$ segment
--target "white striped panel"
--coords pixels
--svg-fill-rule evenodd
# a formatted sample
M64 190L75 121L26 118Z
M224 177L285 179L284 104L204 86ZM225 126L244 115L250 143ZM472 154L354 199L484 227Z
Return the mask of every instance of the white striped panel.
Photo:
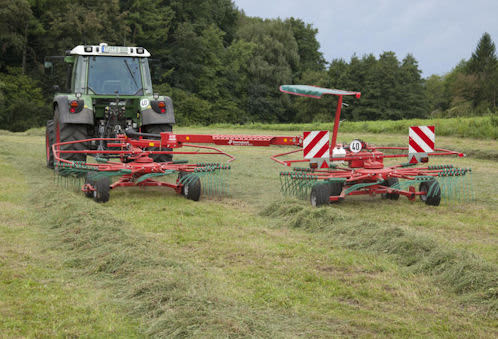
M409 138L410 138L415 141L415 143L421 147L424 151L424 152L428 153L433 152L433 150L430 146L425 143L425 141L420 138L417 133L410 128L409 133ZM409 152L412 153L417 153L411 146Z
M432 132L428 127L429 126L418 126L427 137L433 142L435 142L435 133Z
M308 159L315 158L316 154L321 150L323 146L329 142L329 133L327 132L315 146L305 155L305 159ZM326 158L329 156L328 153L325 153L322 157L322 158Z

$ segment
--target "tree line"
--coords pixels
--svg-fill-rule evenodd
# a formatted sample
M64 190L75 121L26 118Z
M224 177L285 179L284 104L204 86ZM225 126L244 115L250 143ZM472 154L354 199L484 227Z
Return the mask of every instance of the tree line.
M480 114L496 111L497 63L495 47L489 34L484 34L470 60L464 60L446 75L423 79L417 61L412 54L400 59L392 52L385 52L377 57L373 55L353 56L347 61L340 59L326 61L320 50L316 27L299 19L264 19L247 16L229 0L0 0L0 128L18 131L43 124L52 113L49 106L54 82L45 73L43 65L45 56L59 55L79 44L139 45L147 48L158 61L152 64L155 91L173 97L178 122L185 125L190 124L270 122L295 122L328 121L336 100L331 96L321 100L310 100L281 94L278 90L280 84L305 84L360 91L364 94L360 100L347 100L344 109L344 118L350 120L397 119L427 117L431 115L446 116Z

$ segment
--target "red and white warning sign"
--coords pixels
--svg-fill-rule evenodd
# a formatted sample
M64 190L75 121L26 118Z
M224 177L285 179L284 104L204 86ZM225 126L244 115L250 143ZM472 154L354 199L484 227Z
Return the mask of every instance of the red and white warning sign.
M330 158L329 149L329 131L312 131L310 132L304 132L303 149L304 159L324 158Z
M434 126L413 126L409 128L409 142L408 153L409 163L428 162L428 153L434 152L435 144L435 130Z
M409 128L409 148L408 153L429 153L434 152L435 142L435 126L413 126Z

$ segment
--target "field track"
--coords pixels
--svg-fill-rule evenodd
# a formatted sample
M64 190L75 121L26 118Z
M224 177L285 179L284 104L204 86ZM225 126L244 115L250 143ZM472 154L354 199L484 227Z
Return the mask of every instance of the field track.
M270 160L269 156L284 150L277 148L224 148L239 159L233 164L228 198L206 197L195 203L166 190L117 189L107 204L96 204L74 188L57 185L53 172L44 166L44 139L42 129L21 133L0 133L0 337L44 337L61 336L114 337L170 336L203 337L247 336L268 337L393 336L498 337L498 163L495 159L498 141L440 137L436 142L439 147L461 147L472 156L462 159L446 158L441 162L472 168L475 202L444 202L436 208L418 202L382 200L378 197L360 197L347 200L340 204L314 209L305 201L281 198L277 173L284 169ZM374 134L339 134L339 141L350 141L354 136L379 145L405 145L407 136ZM235 133L293 135L299 133L237 129ZM179 128L178 133L215 133L207 128ZM216 133L234 133L229 130L217 130Z

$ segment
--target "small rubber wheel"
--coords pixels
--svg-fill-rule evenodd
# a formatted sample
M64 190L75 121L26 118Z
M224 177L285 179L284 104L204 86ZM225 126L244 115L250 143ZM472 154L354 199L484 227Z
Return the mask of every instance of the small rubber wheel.
M329 182L329 188L330 196L338 196L342 193L343 187L343 183L341 182Z
M330 193L330 184L328 183L320 183L313 186L311 191L310 198L310 202L313 207L318 207L329 203Z
M95 181L95 191L93 191L93 197L96 202L100 203L104 203L108 201L110 196L110 178L106 176L105 176L101 178L100 178Z
M383 186L391 187L399 184L399 180L400 179L391 177L392 178L389 178L382 183ZM398 194L400 193L385 193L381 194L382 199L398 200L400 195Z
M434 206L438 206L440 204L441 198L441 190L438 182L434 179L433 180L427 181L422 182L419 187L419 191L421 192L425 192L425 194L421 195L420 194L420 199L426 203L428 205Z
M85 179L85 185L88 184L89 184L94 187L95 187L95 181L94 179L97 172L93 171L87 173ZM84 192L85 196L89 198L93 198L94 196L94 192L92 191L87 191L89 192Z
M194 201L198 201L200 199L201 191L201 182L199 177L193 177L188 183L183 186L182 191L182 192L186 198Z
M53 120L48 120L46 126L46 166L49 168L53 169L54 167L54 155L52 149L52 145L54 144L55 140L55 121Z

